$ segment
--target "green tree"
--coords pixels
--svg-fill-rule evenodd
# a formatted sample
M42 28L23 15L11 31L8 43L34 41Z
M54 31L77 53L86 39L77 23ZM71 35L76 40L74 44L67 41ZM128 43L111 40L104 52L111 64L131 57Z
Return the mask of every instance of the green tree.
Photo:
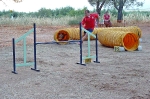
M59 10L59 14L63 16L69 15L68 14L69 12L75 9L71 8L73 7L68 6L60 9Z
M101 12L101 11L103 7L108 7L106 6L113 7L114 6L116 8L118 12L117 19L118 21L122 21L123 19L123 12L122 14L123 10L123 7L129 8L130 7L138 5L136 6L142 6L143 4L143 2L138 2L138 0L88 0L88 1L91 5L96 7L97 14L98 12L100 16Z
M117 9L118 13L117 18L117 22L122 22L123 18L123 9L124 7L127 8L134 6L137 6L135 5L139 6L143 6L143 2L139 2L136 0L112 0L115 8Z
M22 1L22 0L12 0L17 3L23 2Z
M38 12L38 16L43 17L48 17L52 16L52 12L51 9L41 8Z
M96 12L100 15L101 15L101 11L105 3L106 3L110 0L88 0L88 1L90 4L91 5L96 7Z

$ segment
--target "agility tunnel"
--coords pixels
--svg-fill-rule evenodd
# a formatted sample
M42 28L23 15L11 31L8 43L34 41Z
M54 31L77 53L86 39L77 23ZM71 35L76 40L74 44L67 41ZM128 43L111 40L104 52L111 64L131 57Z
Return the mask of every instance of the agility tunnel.
M127 27L116 27L112 28L110 27L111 28L109 29L122 31L129 32L127 31L137 34L140 39L142 36L142 32L140 28L136 26L129 26Z
M75 40L79 40L80 38L79 30L80 32L79 28L65 28L67 29L63 29L57 30L54 34L54 40L58 42L61 41ZM128 27L115 27L101 28L95 28L93 32L93 34L97 34L103 30L115 31L119 31L130 32L135 34L138 35L139 38L141 38L142 34L141 29L139 27L135 26L130 26ZM95 40L95 38L91 36L90 39L91 40ZM84 34L82 30L82 36Z
M139 38L137 34L131 32L121 31L115 31L117 30L113 31L107 30L103 30L98 33L98 38L100 39L98 39L101 44L108 47L121 46L125 48L125 50L129 51L133 51L137 49L139 45Z
M54 34L54 40L57 41L62 41L75 40L79 40L80 37L79 32L79 28L65 28L67 29L63 29L57 30Z

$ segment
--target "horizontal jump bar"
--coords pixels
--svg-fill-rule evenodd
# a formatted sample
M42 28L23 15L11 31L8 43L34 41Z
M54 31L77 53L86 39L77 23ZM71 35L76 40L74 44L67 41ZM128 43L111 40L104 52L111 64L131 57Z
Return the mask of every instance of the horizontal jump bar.
M63 43L76 42L80 42L80 40L69 40L67 41L58 41L46 42L38 42L35 44L50 44L59 43Z

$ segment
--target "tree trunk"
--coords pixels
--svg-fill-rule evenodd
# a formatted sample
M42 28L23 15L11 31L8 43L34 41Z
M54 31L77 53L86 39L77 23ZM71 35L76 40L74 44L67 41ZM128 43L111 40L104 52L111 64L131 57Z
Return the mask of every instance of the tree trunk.
M100 17L101 13L101 9L97 8L99 9L96 9L98 14L99 14Z
M101 13L101 10L106 1L107 0L103 0L103 1L100 5L100 0L98 0L96 3L96 10L100 17Z
M122 22L123 18L123 12L122 14L123 8L123 0L120 0L119 3L119 7L118 11L117 22L120 23Z
M101 9L99 8L100 4L99 0L96 2L96 10L99 15L101 14Z

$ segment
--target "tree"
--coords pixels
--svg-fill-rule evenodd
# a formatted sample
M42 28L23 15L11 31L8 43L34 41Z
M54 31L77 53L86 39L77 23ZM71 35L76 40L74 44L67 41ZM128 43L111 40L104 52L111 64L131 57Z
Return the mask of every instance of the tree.
M142 6L143 4L143 2L139 2L136 0L112 0L115 8L117 9L118 13L117 18L117 22L120 22L118 23L122 22L123 18L123 13L122 15L123 7L124 7L128 8L134 6L138 5L136 6Z
M117 17L117 21L120 22L123 20L123 13L122 12L124 7L128 8L134 6L143 6L143 2L138 2L138 0L88 0L88 1L91 5L96 7L96 11L100 16L101 12L101 9L106 6L112 6L112 5L117 9L118 13Z
M41 8L42 9L38 10L37 16L42 17L48 17L52 16L52 10L51 9Z
M13 0L15 3L19 3L23 1L21 0ZM2 1L5 6L7 6L7 5L3 0L0 0L1 1Z
M19 3L23 1L21 0L12 0L16 3ZM3 0L0 0L0 1L4 2L2 3L7 6L5 2Z
M12 0L17 3L23 2L22 1L22 0Z
M91 4L89 5L96 6L96 12L100 15L101 15L101 11L105 3L106 2L110 0L89 0L87 1Z

